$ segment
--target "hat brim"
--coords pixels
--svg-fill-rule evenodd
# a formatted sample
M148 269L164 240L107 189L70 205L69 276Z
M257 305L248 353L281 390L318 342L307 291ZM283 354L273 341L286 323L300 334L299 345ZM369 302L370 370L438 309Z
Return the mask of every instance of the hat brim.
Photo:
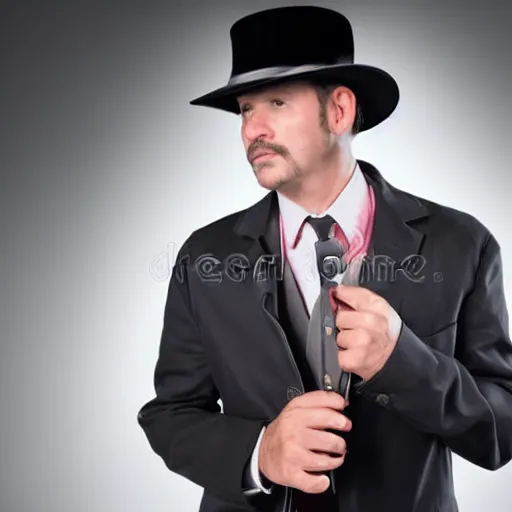
M240 115L239 105L237 101L237 96L268 86L285 82L310 79L322 83L338 83L347 87L353 91L362 110L363 119L360 131L366 131L378 125L390 116L397 107L399 100L399 88L397 83L391 75L385 71L376 67L362 64L341 64L334 66L328 66L306 71L291 71L284 74L279 74L228 85L215 90L207 94L190 101L191 105L209 107Z

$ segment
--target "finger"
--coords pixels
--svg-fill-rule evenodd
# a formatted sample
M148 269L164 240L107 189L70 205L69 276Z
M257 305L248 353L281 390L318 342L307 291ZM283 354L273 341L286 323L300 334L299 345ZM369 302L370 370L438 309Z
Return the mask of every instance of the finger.
M336 343L339 348L343 350L346 350L351 348L355 348L359 346L359 335L357 330L353 329L341 329L339 333L336 336Z
M345 304L358 311L374 311L377 304L381 298L381 297L369 290L360 286L352 285L345 285L341 284L336 286L332 296L337 300Z
M328 476L323 474L315 475L308 473L304 471L299 471L294 480L294 487L306 493L313 494L318 494L324 492L329 488L330 484L330 480Z
M336 315L335 322L336 327L340 330L359 329L376 332L387 332L388 328L388 321L381 313L365 311L343 311L339 310Z
M343 410L346 405L346 401L340 394L333 391L315 390L316 391L309 392L299 396L290 401L288 405L289 408L327 408L337 410Z
M336 336L336 343L339 348L343 350L355 349L356 350L366 350L366 348L371 342L375 335L373 331L365 328L357 328L353 329L341 329Z
M340 431L346 431L350 420L345 416L339 412L328 408L317 408L302 411L302 417L299 421L299 423L310 429L315 429L324 430L328 429Z
M347 372L354 373L358 373L359 369L363 366L364 357L364 353L357 349L350 349L346 350L339 350L337 360L338 358L338 364L341 369Z
M339 456L344 455L347 447L346 442L343 438L336 434L331 432L309 429L306 435L305 434L303 447L309 450L316 451ZM347 428L343 431L348 432L352 427L352 423L347 418Z
M345 453L340 455L334 456L319 452L307 451L306 455L304 457L304 462L300 465L304 471L316 473L323 473L338 468L344 463Z
M369 317L372 313L353 310L346 310L340 309L336 312L335 319L335 324L338 329L353 329L358 328L365 327L373 321Z

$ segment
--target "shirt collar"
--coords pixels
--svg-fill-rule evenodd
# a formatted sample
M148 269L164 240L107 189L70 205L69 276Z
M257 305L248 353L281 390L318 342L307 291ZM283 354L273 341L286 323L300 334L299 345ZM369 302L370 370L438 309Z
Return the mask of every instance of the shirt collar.
M363 207L367 192L367 188L366 181L358 164L356 164L355 168L346 186L327 210L318 216L322 216L328 214L334 219L341 228L350 242L356 229L359 216ZM292 248L301 227L305 219L310 213L299 205L282 194L278 192L278 197L279 207L282 218L284 231L287 247Z

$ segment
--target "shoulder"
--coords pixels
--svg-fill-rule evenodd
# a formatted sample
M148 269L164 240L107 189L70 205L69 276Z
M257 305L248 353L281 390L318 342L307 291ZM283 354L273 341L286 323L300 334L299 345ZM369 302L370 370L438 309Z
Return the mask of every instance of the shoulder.
M444 239L449 240L453 243L461 244L469 248L479 249L486 245L492 236L491 229L474 215L467 211L465 211L411 193L403 192L403 194L423 205L429 214L424 225L429 234L432 235L440 241Z
M456 237L461 242L474 246L483 246L492 235L488 227L483 222L470 212L455 208L426 197L399 188L386 180L378 169L366 161L358 160L361 168L388 201L398 212L403 219L407 219L410 225L441 240L446 237Z
M400 213L402 218L411 219L406 222L412 227L429 235L430 239L442 245L446 242L448 246L455 244L468 250L474 249L478 250L484 247L493 236L488 226L469 211L464 211L421 195L415 194L395 186L383 178L381 174L370 165L365 164L372 174L375 181L387 199Z
M190 234L183 244L180 252L195 260L204 255L210 254L221 255L225 255L237 250L240 245L244 243L244 239L239 232L241 223L255 213L257 209L261 211L261 207L266 203L268 204L272 194L268 194L259 201L244 208L228 214L199 227Z

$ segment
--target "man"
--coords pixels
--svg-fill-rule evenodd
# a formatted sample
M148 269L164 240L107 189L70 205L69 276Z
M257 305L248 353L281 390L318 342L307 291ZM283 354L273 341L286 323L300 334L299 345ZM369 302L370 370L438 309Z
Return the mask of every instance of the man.
M205 489L200 510L206 512L276 511L411 512L458 511L452 481L451 451L485 469L496 470L512 459L512 352L503 287L500 248L494 236L479 221L469 215L396 189L371 165L353 158L350 143L356 134L374 127L390 116L398 102L398 87L388 72L354 63L352 31L347 19L335 11L314 7L287 7L263 11L241 19L232 26L233 68L228 85L191 102L240 114L242 140L257 181L270 192L256 204L194 231L181 248L169 285L159 357L155 373L156 397L141 409L138 419L154 450L169 468ZM323 345L317 305L327 289L335 321L335 342ZM345 263L336 275L337 285L324 289L323 262ZM339 259L316 259L316 249L332 241L344 251ZM340 378L318 372L319 357L340 372ZM329 220L329 235L322 235L319 226ZM338 385L347 374L351 379L343 389Z

